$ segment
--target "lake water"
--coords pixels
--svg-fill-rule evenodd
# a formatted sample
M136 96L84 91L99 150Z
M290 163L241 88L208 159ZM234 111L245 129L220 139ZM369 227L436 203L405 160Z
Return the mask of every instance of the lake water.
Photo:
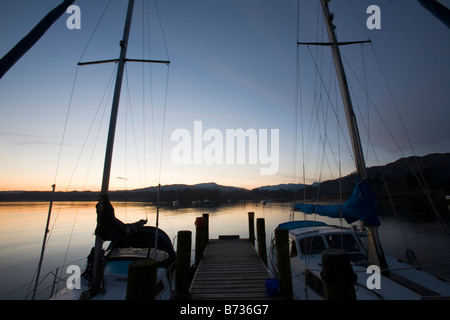
M34 286L34 278L38 265L47 217L49 204L44 202L9 202L0 204L0 299L29 299ZM74 264L84 269L86 257L94 243L94 231L96 223L95 202L57 202L53 204L49 234L40 278L47 276L38 289L36 299L49 299L55 277L50 273L60 267L59 276L67 276L64 269L69 265ZM276 226L280 223L290 220L292 216L291 204L283 202L269 202L265 205L253 202L237 202L215 207L203 208L194 207L186 208L161 207L160 213L159 227L165 231L173 241L180 230L192 230L193 248L195 241L195 219L205 213L209 213L210 238L214 239L221 235L238 235L242 238L248 238L248 212L255 212L255 229L257 218L265 218L267 249ZM405 259L405 238L409 249L414 251L421 262L431 270L450 278L450 238L437 223L420 223L403 222L399 225L394 218L383 218L379 231L385 253L400 258ZM113 202L116 217L127 224L142 219L148 219L147 225L155 225L156 207L150 203L122 202ZM317 220L335 224L339 221L316 216ZM304 219L303 215L295 212L295 219ZM66 284L62 281L58 289ZM307 218L314 219L314 215Z

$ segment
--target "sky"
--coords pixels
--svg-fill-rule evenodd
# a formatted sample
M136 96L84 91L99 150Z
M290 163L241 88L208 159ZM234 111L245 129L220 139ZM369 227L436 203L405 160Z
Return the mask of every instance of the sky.
M169 60L171 65L128 62L123 82L109 190L131 189L162 184L215 182L224 185L252 188L282 183L310 183L339 177L354 171L344 114L329 47L297 46L297 41L328 41L317 0L300 0L300 11L297 0L174 0L156 1L136 0L127 58ZM66 22L74 15L65 13L0 81L0 190L50 190L54 182L59 191L100 189L115 69L115 63L77 67L77 62L118 58L127 4L125 0L99 1L78 0L74 2L80 9L80 29L69 29ZM360 130L367 166L382 165L406 156L450 152L450 61L450 30L414 0L334 0L329 3L339 41L371 40L372 44L345 46L341 50ZM0 56L4 55L44 17L60 0L0 0ZM238 135L245 132L251 136L246 142L245 153L227 147L233 132ZM365 12L371 4L380 7L380 29L369 29L365 22L372 15ZM450 1L441 0L449 8Z

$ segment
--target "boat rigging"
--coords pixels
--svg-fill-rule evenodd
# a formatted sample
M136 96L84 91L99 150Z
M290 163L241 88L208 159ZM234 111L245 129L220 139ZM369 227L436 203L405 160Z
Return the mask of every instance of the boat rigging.
M355 285L364 289L358 291L358 298L363 299L401 299L443 296L450 296L450 281L389 257L385 256L377 230L380 223L378 216L375 195L371 188L367 175L364 155L355 114L341 57L339 45L371 42L369 41L355 41L338 43L333 22L334 16L330 12L328 6L329 0L320 0L329 41L325 43L315 42L297 42L297 46L304 44L326 46L330 47L338 81L352 146L354 163L357 177L355 186L350 197L345 203L336 205L322 205L315 203L296 203L293 209L305 213L305 220L282 223L277 228L289 230L290 259L296 298L308 298L308 287L312 290L309 297L320 299L325 298L323 274L319 273L322 269L321 256L327 249L342 249L349 255L356 276ZM345 219L349 224L359 220L364 231L357 231L352 228L346 228L327 224L318 221L306 220L306 214L317 214L333 218ZM365 286L368 277L364 272L366 267L374 265L381 270L384 285L382 292L372 292ZM277 262L273 259L276 248L272 246L272 264L277 268ZM366 237L366 241L361 240Z

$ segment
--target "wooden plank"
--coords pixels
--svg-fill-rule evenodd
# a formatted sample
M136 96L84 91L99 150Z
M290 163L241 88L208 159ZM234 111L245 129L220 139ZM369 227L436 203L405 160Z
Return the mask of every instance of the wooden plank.
M203 268L198 272L201 273L213 272L216 273L224 273L237 271L249 273L257 273L261 272L265 274L265 270L257 266L251 266L244 269L243 267L237 266L226 266L220 265L214 266L211 265L207 266L203 266Z
M258 282L249 283L235 282L224 282L223 284L219 284L207 282L203 284L201 283L197 283L196 285L196 289L208 289L220 287L221 289L225 289L246 288L264 288L265 290L265 286L263 285L258 281Z
M223 299L228 300L266 300L273 299L265 294L256 295L255 293L243 294L239 294L230 293L232 294L223 293L219 293L213 294L209 293L207 294L203 294L199 293L195 298L197 300L219 300Z
M245 282L249 280L259 280L265 283L265 279L268 277L264 278L263 278L259 276L253 276L250 275L246 276L235 276L223 277L222 279L218 279L217 277L212 276L208 276L199 278L199 280L206 281L214 282L221 281L238 281ZM192 288L193 287L195 287L195 282L194 280Z
M192 299L270 299L266 292L265 279L271 277L269 272L257 254L251 243L247 240L224 236L224 240L211 240L206 248L202 259L198 267L192 283L190 291Z
M242 278L230 279L220 279L213 283L210 280L206 279L197 278L196 281L196 285L212 284L213 285L220 285L224 283L231 284L239 284L244 283L240 280L242 280ZM252 285L253 284L261 284L261 278L257 278L253 279L247 279L245 283L244 284Z

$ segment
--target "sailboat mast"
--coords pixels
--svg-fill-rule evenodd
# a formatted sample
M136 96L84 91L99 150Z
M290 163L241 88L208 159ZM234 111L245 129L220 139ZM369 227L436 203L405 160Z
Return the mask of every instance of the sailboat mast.
M121 50L118 65L118 69L116 77L115 88L112 105L106 151L105 156L103 175L101 191L101 195L105 195L108 193L111 167L113 150L116 127L121 91L122 82L127 50L130 29L134 4L134 0L129 0L128 9L126 19L122 41L120 43Z
M331 43L331 48L338 79L346 116L352 145L355 164L358 176L362 179L366 179L367 177L365 162L355 114L353 108L344 68L342 62L338 45L339 45L334 31L335 27L332 22L334 17L329 11L328 4L329 0L321 0L323 11L329 39ZM376 264L382 269L387 269L387 264L378 233L377 226L367 225L368 245L368 259L370 264Z
M101 198L107 196L109 187L110 175L114 142L120 97L123 75L126 58L127 48L131 24L134 5L134 0L129 0L126 19L122 41L120 43L121 50L119 60L112 106L109 129L107 143L105 158L101 192ZM94 249L92 277L93 281L91 289L91 294L96 294L96 292L100 286L101 277L102 273L100 269L102 267L100 262L102 255L103 240L100 235L96 235Z
M349 130L351 136L351 140L355 164L358 176L363 179L367 177L364 157L360 138L356 119L348 87L348 83L343 66L336 35L334 31L335 27L332 22L333 16L329 11L327 0L321 0L325 20L329 39L331 43L331 48L338 79Z

